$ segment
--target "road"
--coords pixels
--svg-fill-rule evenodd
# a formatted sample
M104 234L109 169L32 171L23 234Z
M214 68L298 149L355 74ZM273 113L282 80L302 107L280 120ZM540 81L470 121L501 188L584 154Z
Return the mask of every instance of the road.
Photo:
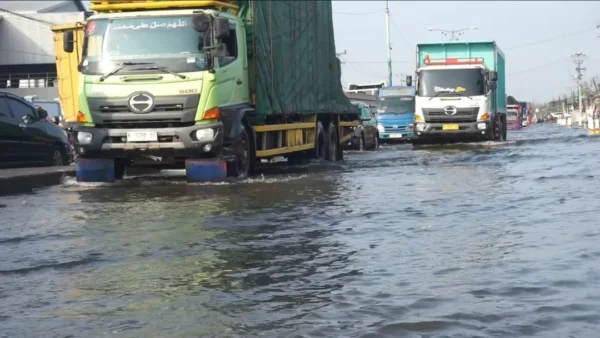
M555 125L536 125L509 133L509 143L413 149L406 146L387 146L376 152L348 153L344 164L268 172L247 181L216 184L187 184L175 173L169 176L132 178L115 185L79 184L73 180L32 194L1 198L0 266L0 337L103 337L417 337L596 337L600 326L600 255L598 223L600 184L598 177L600 138L587 137L582 130L562 128Z

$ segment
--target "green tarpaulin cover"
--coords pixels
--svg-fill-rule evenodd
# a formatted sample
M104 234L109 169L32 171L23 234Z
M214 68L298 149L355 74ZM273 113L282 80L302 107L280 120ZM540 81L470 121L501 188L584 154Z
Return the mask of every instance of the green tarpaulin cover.
M331 1L238 1L240 8L240 15L246 22L251 86L251 90L256 93L256 105L262 119L270 115L328 113L341 114L345 113L360 114L359 110L351 104L344 94L341 84L341 70L340 61L336 56Z

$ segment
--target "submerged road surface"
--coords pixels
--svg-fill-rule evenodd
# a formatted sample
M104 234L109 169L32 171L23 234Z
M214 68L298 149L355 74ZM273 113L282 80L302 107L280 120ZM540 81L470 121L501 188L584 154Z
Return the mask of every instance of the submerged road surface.
M404 146L386 146L378 152L348 153L345 164L263 175L244 182L222 184L190 185L177 178L157 177L130 179L118 186L80 185L73 181L29 195L0 198L0 337L526 337L598 337L600 326L600 178L600 138L587 137L583 131L550 125L536 125L509 134L509 143L416 149Z

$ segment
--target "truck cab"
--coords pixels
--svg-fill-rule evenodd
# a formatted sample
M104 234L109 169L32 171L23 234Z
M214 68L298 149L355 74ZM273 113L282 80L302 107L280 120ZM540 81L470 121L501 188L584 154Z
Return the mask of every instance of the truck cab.
M417 49L415 120L413 143L447 143L462 141L504 140L506 136L506 107L504 67L504 56L493 41L472 42L458 41L418 44Z
M413 137L413 126L415 107L415 95L416 91L414 87L408 86L393 86L380 89L377 98L377 105L379 140L381 142L408 141Z
M507 105L507 128L510 130L518 130L522 129L523 115L520 105Z

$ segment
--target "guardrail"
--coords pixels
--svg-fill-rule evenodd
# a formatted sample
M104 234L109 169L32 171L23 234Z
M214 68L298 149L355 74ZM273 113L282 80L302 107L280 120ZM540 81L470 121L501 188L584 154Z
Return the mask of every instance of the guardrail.
M8 74L0 74L0 89L11 88L35 88L54 87L58 87L57 73L12 73Z

